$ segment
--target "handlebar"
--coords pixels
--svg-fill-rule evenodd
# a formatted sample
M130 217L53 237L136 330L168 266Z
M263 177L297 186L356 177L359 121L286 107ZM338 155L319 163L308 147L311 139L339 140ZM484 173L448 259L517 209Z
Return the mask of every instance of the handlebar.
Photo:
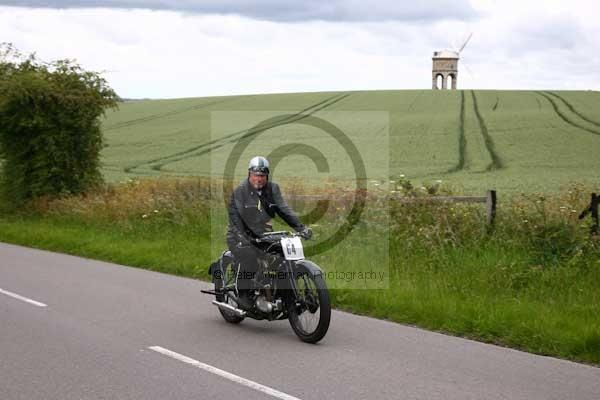
M286 237L300 237L307 240L310 238L300 232L278 231L272 232L264 232L261 238L256 238L253 240L257 243L271 243L276 242Z

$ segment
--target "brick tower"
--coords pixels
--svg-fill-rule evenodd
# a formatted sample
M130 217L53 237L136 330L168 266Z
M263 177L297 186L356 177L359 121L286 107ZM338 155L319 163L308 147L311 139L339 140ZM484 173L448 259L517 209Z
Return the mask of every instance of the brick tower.
M434 52L432 59L433 63L432 72L432 89L456 89L457 85L458 67L459 54L460 53L448 50Z

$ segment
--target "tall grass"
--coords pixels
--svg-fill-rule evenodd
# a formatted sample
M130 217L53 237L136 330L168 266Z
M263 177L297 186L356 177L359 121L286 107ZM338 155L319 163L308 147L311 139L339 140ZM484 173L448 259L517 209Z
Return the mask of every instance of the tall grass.
M357 290L340 282L331 282L334 305L339 308L539 353L600 364L600 239L589 235L590 222L577 220L578 212L585 208L592 188L574 185L555 195L529 194L500 199L496 224L491 233L486 226L483 206L468 204L417 202L405 203L389 200L383 191L368 191L370 211L364 214L352 235L329 252L313 257L326 271L359 270L374 259L376 245L388 242L386 263L369 265L388 273L387 289ZM214 255L211 251L211 216L223 211L224 203L211 200L211 180L197 178L131 180L120 184L112 184L85 196L40 200L30 204L26 213L0 216L0 240L87 256L206 280L208 265ZM319 193L335 199L324 219L313 225L316 236L326 236L343 217L353 202L352 192L332 183L323 189L283 183L285 193ZM438 184L418 189L404 179L396 179L391 188L399 194L416 197L445 192ZM295 202L294 206L303 212L313 205ZM222 218L216 232L225 230L226 218ZM215 246L225 246L224 239Z
M411 206L393 205L391 257L395 262L396 286L388 292L387 311L377 311L375 315L386 316L432 328L526 349L539 353L597 362L600 354L600 291L597 284L600 278L600 238L589 237L589 223L582 224L576 216L589 200L589 192L580 186L574 186L560 195L548 198L542 195L523 195L501 201L495 230L489 235L483 227L483 210L469 205L444 204Z

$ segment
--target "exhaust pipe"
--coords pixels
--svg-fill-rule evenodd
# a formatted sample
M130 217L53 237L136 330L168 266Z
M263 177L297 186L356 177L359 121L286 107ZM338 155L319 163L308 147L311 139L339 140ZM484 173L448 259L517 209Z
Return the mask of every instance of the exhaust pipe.
M220 308L226 309L226 310L234 312L237 316L244 317L246 314L246 312L238 308L234 307L229 304L217 301L218 300L213 300L212 303Z

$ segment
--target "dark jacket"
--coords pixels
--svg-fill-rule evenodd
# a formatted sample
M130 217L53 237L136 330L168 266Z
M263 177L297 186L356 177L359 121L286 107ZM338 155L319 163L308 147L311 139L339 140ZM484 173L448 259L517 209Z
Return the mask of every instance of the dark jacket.
M257 190L252 187L246 178L233 192L228 211L229 215L229 224L227 234L227 242L230 248L240 242L246 243L250 239L258 237L265 232L271 230L270 220L277 214L290 226L297 231L303 230L304 226L293 211L287 204L283 198L280 191L279 186L275 183L268 181L259 194Z

